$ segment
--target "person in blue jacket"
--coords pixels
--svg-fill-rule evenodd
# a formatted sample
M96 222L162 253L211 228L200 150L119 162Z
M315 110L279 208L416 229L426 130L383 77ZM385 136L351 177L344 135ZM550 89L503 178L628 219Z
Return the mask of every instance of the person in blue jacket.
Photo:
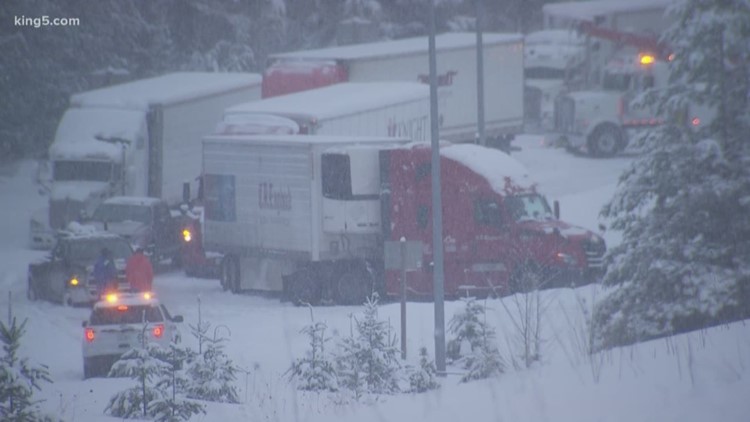
M110 291L117 290L117 271L112 256L111 251L105 247L102 250L94 266L92 274L94 283L97 289L98 295L100 298L105 292Z

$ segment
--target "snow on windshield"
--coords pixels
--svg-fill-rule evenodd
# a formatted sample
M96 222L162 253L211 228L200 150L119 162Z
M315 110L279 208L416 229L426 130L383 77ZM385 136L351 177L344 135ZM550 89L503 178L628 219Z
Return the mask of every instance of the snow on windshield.
M553 217L551 210L546 200L542 195L536 194L529 194L525 195L513 195L505 197L505 203L515 221L542 220L552 219Z
M122 155L122 148L119 144L99 140L96 138L121 139L129 141L131 145L135 146L145 141L145 116L144 112L110 109L87 109L71 108L66 111L58 126L54 141L49 150L50 160L72 160L91 159L119 161Z
M107 203L100 205L94 213L93 220L101 222L115 223L120 222L131 221L146 224L150 224L151 220L151 216L150 207L139 206L135 205L119 204Z

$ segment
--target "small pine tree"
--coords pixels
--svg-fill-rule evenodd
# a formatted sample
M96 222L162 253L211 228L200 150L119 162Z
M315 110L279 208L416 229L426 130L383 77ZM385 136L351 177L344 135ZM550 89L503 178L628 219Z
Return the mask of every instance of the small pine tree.
M495 343L496 337L495 330L486 323L486 308L472 297L465 300L465 307L463 311L453 316L449 324L449 331L455 336L451 341L451 358L468 371L462 378L463 382L476 379L482 379L504 372L504 364ZM470 350L465 353L459 349L462 343L470 344Z
M425 346L420 349L420 366L409 375L410 389L411 392L421 393L439 388L440 384L436 381L436 374L437 374L434 361L430 360Z
M398 383L401 366L398 359L399 353L395 338L389 336L390 327L386 322L377 320L378 302L378 296L375 292L366 302L362 321L355 319L357 334L343 339L340 345L342 350L338 360L338 371L340 384L355 392L358 399L364 392L378 394L388 394L400 391Z
M228 403L239 403L237 388L233 385L237 378L238 369L223 350L223 338L215 339L205 338L205 351L188 364L187 373L188 383L186 387L187 398Z
M201 413L205 414L205 406L190 400L186 400L182 397L191 383L184 369L186 362L192 362L196 356L195 352L186 347L179 347L174 343L170 343L169 349L159 348L159 353L156 357L170 365L170 369L162 373L162 377L156 381L156 389L165 393L163 398L159 398L149 403L148 412L156 421L174 421L187 420L193 415Z
M334 363L327 356L325 350L325 344L331 340L324 335L328 325L322 322L318 322L305 327L301 332L307 335L310 340L310 349L306 352L306 356L294 362L288 372L290 380L299 379L298 389L310 391L329 391L334 392L338 390L338 381Z
M126 419L144 417L148 415L148 407L153 401L166 399L167 393L162 389L155 387L158 380L170 375L171 365L158 358L165 353L159 345L151 343L146 344L132 349L125 353L112 367L108 375L110 377L128 377L138 381L137 385L114 395L105 409L105 414Z
M27 421L52 420L40 414L38 407L39 402L33 400L34 390L41 390L41 382L52 382L46 366L35 367L30 365L27 358L19 357L18 352L24 332L26 319L19 326L15 317L12 317L9 325L0 322L0 340L3 345L3 355L0 359L0 418L4 421Z

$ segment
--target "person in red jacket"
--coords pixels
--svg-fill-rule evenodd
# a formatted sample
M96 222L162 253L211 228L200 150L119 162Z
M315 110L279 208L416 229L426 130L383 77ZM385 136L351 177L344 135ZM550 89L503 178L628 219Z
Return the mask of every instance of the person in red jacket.
M132 290L138 292L142 292L151 291L153 280L153 269L151 264L149 258L145 256L142 248L138 248L128 259L126 263L126 278Z

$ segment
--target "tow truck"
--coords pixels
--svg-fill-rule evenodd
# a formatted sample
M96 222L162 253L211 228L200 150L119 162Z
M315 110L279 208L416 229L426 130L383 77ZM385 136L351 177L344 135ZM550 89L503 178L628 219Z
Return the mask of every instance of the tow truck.
M590 22L584 22L577 26L580 31L592 37L604 38L620 45L638 48L636 53L627 48L610 59L604 69L600 89L570 92L557 98L555 104L555 131L559 136L559 143L573 150L585 150L591 155L597 157L611 157L623 151L635 131L664 124L664 120L652 107L637 107L633 102L640 94L649 89L660 89L668 85L669 63L674 57L667 47L652 37L598 27ZM684 119L697 130L705 121L707 110L697 107L691 107L685 111Z

